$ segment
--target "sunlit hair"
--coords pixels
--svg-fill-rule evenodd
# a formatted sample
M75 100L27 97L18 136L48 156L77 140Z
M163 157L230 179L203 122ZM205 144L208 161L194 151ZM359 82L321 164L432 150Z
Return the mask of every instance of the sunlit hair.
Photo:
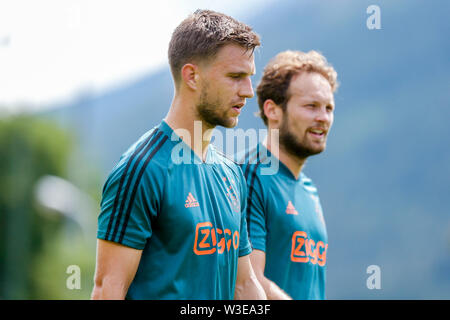
M260 46L260 38L249 26L236 20L229 16L221 13L209 10L197 10L183 21L180 24L173 32L168 51L169 62L172 74L176 84L178 84L181 77L181 67L187 63L193 63L202 61L206 61L216 55L220 48L227 44L236 44L248 50L254 51L255 47Z
M302 72L316 72L322 75L329 83L333 92L337 90L338 85L337 78L337 73L331 65L327 61L325 57L316 51L310 51L306 53L299 51L292 51L288 50L280 53L273 58L267 65L264 70L262 78L257 87L257 92L259 108L259 115L267 126L267 118L264 113L264 101L271 99L285 111L290 97L289 87L292 77Z

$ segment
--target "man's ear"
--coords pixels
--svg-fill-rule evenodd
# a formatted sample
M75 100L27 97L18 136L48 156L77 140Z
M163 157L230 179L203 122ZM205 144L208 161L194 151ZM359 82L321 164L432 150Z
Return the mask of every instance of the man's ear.
M268 123L272 123L274 127L278 127L282 120L283 116L283 109L272 100L271 99L267 99L264 103L263 107L264 113L268 120Z
M181 81L185 83L187 87L191 88L192 90L196 90L198 89L199 79L199 70L197 65L191 64L184 64L181 70Z

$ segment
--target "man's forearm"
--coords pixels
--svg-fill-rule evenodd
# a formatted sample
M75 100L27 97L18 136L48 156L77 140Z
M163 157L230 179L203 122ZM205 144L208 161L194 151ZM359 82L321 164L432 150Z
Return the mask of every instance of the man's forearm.
M266 294L268 300L291 300L293 299L278 286L272 281L268 279L263 275L259 275L258 279Z
M104 281L101 285L97 284L94 287L91 295L91 299L94 300L121 300L125 299L126 291L123 285L114 285L110 283L106 283Z
M240 283L236 283L235 294L234 300L266 300L267 297L263 288L255 276L252 276L243 281Z

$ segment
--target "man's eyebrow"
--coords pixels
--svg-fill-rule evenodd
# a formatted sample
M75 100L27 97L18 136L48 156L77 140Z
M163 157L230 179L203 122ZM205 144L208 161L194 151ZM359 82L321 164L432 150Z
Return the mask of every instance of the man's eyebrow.
M256 72L254 71L250 73L246 72L230 72L227 74L232 75L247 76L247 75L252 76L256 74Z

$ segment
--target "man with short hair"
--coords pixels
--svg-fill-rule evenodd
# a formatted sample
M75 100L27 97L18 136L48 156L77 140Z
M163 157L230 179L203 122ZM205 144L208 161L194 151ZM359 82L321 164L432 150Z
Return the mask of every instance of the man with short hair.
M264 142L251 149L240 159L248 187L247 222L249 237L254 250L251 254L251 261L256 274L269 299L325 299L325 290L326 257L328 246L327 234L317 190L312 181L301 171L307 158L325 150L327 136L333 123L334 103L334 92L337 86L337 74L322 55L314 51L306 53L295 51L286 51L278 54L266 67L262 79L257 88L258 101L261 117L268 128L268 136Z
M255 72L253 50L260 44L258 35L248 26L226 15L208 10L198 10L175 28L169 47L169 61L175 85L175 93L168 115L159 125L146 133L124 154L109 176L104 186L98 225L97 262L92 299L266 299L265 293L255 277L249 258L251 247L248 239L245 220L246 186L240 167L217 151L210 143L213 128L218 125L231 128L237 124L239 115L247 99L254 95L250 78Z

